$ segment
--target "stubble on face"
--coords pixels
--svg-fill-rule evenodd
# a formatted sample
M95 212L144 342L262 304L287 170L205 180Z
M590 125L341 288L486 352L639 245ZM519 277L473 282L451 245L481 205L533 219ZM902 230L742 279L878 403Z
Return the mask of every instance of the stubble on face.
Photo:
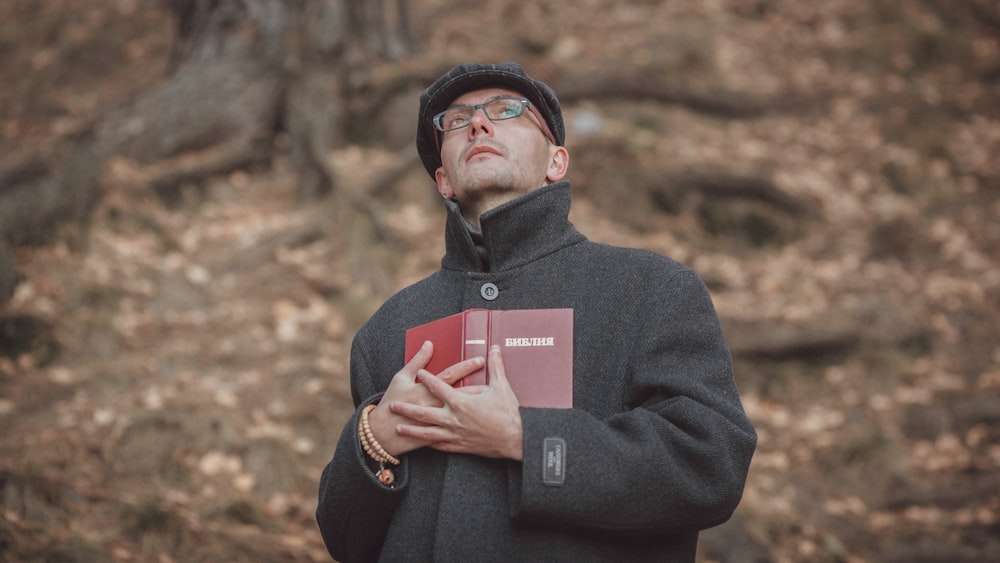
M544 174L541 181L533 180L534 175L530 174L530 166L517 164L509 161L503 156L492 155L472 157L484 160L480 162L470 162L459 177L460 181L453 185L455 196L461 206L464 216L474 225L478 226L478 218L485 212L545 185ZM485 162L492 159L497 162Z
M527 166L520 166L508 160L509 151L497 142L489 141L488 145L499 154L491 152L475 155L465 160L458 173L451 176L459 180L452 186L460 202L472 212L478 210L485 211L507 200L520 195L540 186L538 182L532 182L528 175L529 171ZM480 148L484 143L480 143L469 148Z
M546 172L550 143L537 124L531 121L533 117L526 112L517 118L487 124L488 129L477 128L475 122L466 129L450 132L442 144L442 158L445 181L470 222L478 226L478 217L486 211L547 184ZM515 92L498 89L474 92L458 98L455 103L473 105L498 96L520 96Z

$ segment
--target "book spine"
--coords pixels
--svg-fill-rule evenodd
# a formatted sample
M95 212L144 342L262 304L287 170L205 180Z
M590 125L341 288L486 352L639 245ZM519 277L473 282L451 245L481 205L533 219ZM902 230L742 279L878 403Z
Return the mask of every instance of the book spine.
M464 318L462 340L463 360L479 356L486 357L489 346L490 322L490 312L486 310L478 310L474 309L464 312ZM488 376L486 366L464 378L455 386L476 385L484 385L488 383Z

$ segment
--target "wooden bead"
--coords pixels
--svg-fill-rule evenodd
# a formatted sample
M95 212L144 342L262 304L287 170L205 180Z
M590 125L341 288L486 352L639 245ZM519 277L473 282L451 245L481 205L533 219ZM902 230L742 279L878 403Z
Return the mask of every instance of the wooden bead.
M377 473L377 477L380 482L384 485L389 486L393 485L395 481L395 475L390 469L382 467Z

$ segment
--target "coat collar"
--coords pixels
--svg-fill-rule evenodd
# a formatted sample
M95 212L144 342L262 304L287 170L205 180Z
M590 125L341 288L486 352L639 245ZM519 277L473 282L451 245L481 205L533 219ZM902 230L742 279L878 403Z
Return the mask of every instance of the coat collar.
M479 250L473 236L471 225L465 220L457 203L453 201L445 201L448 213L445 236L446 252L442 262L442 268L470 272L499 272L521 266L566 246L585 240L568 220L571 198L570 182L561 181L533 191L486 212L480 218L482 233Z

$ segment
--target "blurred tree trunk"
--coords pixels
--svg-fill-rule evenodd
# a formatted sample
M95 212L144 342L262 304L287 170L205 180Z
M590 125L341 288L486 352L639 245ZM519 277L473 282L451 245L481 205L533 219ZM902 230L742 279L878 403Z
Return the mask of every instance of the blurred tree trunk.
M310 202L337 192L338 182L328 157L331 150L343 144L350 99L366 85L370 69L413 52L405 0L161 0L176 20L176 39L167 76L159 86L52 144L45 151L4 156L0 161L0 273L11 271L9 249L47 239L61 221L85 219L101 196L110 162L125 164L133 188L154 189L161 195L209 176L269 160L275 150L288 150L300 178L300 197ZM358 205L362 198L349 194L341 203ZM7 300L9 292L0 286L0 305ZM275 143L282 132L289 142Z

